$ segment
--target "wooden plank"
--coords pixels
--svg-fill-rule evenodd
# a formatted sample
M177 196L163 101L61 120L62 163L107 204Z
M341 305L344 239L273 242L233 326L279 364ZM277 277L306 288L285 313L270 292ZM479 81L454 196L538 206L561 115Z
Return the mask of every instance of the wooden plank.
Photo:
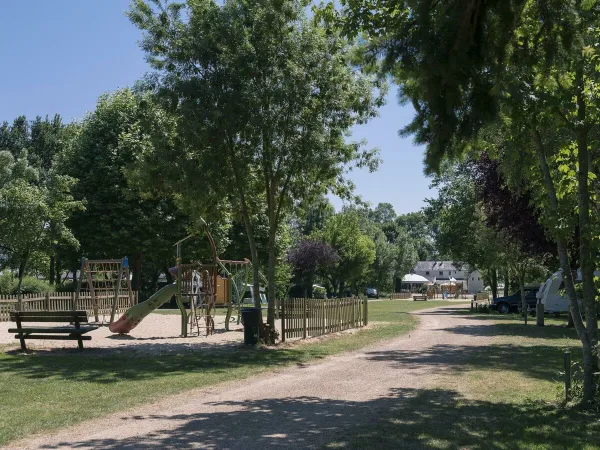
M85 311L27 311L23 312L11 311L11 317L16 317L18 314L21 318L21 320L32 319L40 317L66 317L73 318L78 317L83 319L87 321L87 315Z
M98 329L98 327L83 327L78 329L71 327L22 327L20 328L12 328L8 329L9 333L51 333L58 334L71 333L84 334Z
M52 340L91 340L92 338L91 336L77 335L78 334L70 335L38 335L24 334L22 339ZM21 334L15 334L15 339L21 339Z
M75 317L73 316L78 316L82 317L87 315L85 311L71 311L67 310L65 311L27 311L21 312L15 311L13 312L15 315L18 314L22 316L28 316L32 317L39 316L70 316Z

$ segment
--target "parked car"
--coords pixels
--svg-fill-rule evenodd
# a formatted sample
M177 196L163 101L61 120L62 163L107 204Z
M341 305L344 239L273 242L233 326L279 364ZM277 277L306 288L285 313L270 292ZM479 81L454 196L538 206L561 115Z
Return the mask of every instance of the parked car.
M521 307L521 293L519 289L518 291L507 297L499 297L493 300L491 305L492 309L496 309L500 313L505 314L514 311L519 311ZM536 295L538 291L539 287L526 287L525 289L527 305L529 309L535 309L537 301Z
M379 296L378 291L374 288L366 288L365 291L365 295L369 298L377 298L378 300Z

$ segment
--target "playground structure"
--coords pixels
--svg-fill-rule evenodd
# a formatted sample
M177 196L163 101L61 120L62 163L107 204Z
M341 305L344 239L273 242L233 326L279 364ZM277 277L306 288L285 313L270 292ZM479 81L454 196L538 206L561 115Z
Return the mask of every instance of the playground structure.
M253 278L253 269L252 264L246 257L243 261L229 260L217 260L220 269L218 278L217 291L217 305L227 306L226 320L225 323L226 330L229 330L229 326L234 307L237 311L236 323L240 323L241 310L243 306L243 300L248 286L250 285ZM266 279L263 274L259 272L259 276L264 283L266 283Z
M130 306L134 306L134 297L132 292L128 260L126 256L120 260L89 260L84 257L81 262L80 273L75 294L73 307L76 311L80 306L80 299L82 293L87 293L86 301L91 301L92 308L95 322L100 323L100 315L103 316L102 323L106 324L105 317L111 315L108 324L113 324L119 300L119 297L126 293Z
M175 283L167 285L158 291L147 300L130 308L115 322L112 313L109 328L112 333L127 334L133 329L149 314L175 296L177 305L181 315L181 337L187 337L189 324L189 334L201 336L203 327L207 336L213 334L215 326L214 316L218 298L220 305L227 306L225 328L228 332L234 306L237 310L237 323L239 324L244 295L252 274L252 264L247 258L242 261L220 260L217 255L215 241L206 227L203 233L210 245L211 257L209 263L194 262L183 264L182 259L183 243L198 234L191 234L173 244L177 247L176 266L168 270L176 279Z

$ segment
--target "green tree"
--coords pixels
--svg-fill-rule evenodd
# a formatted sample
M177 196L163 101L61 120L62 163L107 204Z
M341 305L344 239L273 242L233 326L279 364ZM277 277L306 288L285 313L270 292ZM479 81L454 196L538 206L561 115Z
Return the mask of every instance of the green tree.
M473 146L497 151L506 164L504 168L509 179L533 190L547 230L556 243L574 325L582 342L584 374L584 401L591 401L595 394L594 376L598 363L593 354L598 341L598 328L593 273L596 263L597 212L591 206L597 192L598 160L590 149L597 145L598 111L598 77L597 54L599 6L595 1L556 2L515 0L503 2L471 2L453 1L443 5L435 2L392 2L385 0L371 1L345 1L342 25L350 33L364 32L373 38L365 55L366 65L394 75L401 86L401 97L412 102L417 113L414 120L403 132L414 134L416 141L427 145L426 170L437 171L444 157L454 158ZM583 282L582 309L577 300L571 268L573 259L581 266ZM569 240L578 229L578 253L569 255ZM331 5L326 12L330 15L335 11Z
M359 144L346 142L347 131L354 125L374 117L379 98L374 96L375 85L372 79L357 72L350 66L350 46L335 33L330 33L306 18L303 2L229 0L220 5L212 0L189 1L185 3L146 2L139 0L132 3L129 15L134 24L145 31L142 47L157 75L156 91L164 95L176 117L183 142L154 149L159 152L167 152L172 165L185 164L191 178L183 174L171 186L175 192L184 192L206 184L195 182L200 176L240 213L245 225L254 266L258 270L258 255L254 234L253 214L263 213L252 205L254 199L261 195L266 202L265 219L269 225L268 292L269 296L268 323L274 330L275 278L277 262L275 244L279 227L287 211L297 202L314 198L330 188L345 194L348 185L343 178L347 166L354 164L373 166L378 162L374 152L362 150Z
M435 247L433 236L433 231L428 220L423 211L417 211L401 215L396 218L396 225L400 227L406 231L418 255L418 259L422 261L432 260L440 257Z
M23 151L15 157L8 151L0 151L0 165L3 169L0 173L0 246L12 265L18 269L18 293L31 256L38 252L48 254L55 245L62 244L77 246L78 244L70 229L66 226L66 222L72 213L81 208L81 203L73 200L70 192L75 182L73 178L63 175L53 174L42 184L38 170L29 164L27 152Z
M339 259L336 265L325 268L323 272L333 288L334 294L343 295L347 287L355 292L365 284L368 272L375 259L376 254L374 241L361 230L359 215L355 212L350 211L337 214L328 219L323 230L315 234L315 238L327 243L337 252Z
M140 123L145 117L136 97L131 90L125 89L99 98L96 109L83 120L72 148L65 154L61 164L66 172L79 181L74 190L75 198L86 203L86 210L75 213L69 222L81 245L81 253L89 259L129 257L133 275L133 285L136 290L152 289L159 273L172 265L175 257L173 244L193 229L193 220L185 214L168 198L145 198L136 187L131 185L125 177L125 171L139 156L136 149L129 145L128 136L137 130ZM193 245L202 246L200 239L188 246L185 256L190 258ZM72 254L71 268L77 270L80 258Z

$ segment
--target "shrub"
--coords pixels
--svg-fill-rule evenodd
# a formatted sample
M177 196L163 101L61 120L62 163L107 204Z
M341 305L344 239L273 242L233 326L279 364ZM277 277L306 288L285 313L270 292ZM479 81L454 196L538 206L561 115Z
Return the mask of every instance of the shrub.
M54 291L53 287L45 281L29 276L25 276L22 281L21 290L22 294L29 294L49 292ZM18 279L11 273L7 273L0 275L0 295L14 295L18 294Z
M55 290L50 284L45 281L37 279L33 277L27 276L23 278L21 286L21 293L26 294L42 293L47 292L51 292ZM11 294L15 295L18 294L18 279L14 277L11 289Z
M11 290L13 279L13 277L11 273L5 273L1 275L0 276L0 295L9 295L11 294Z

